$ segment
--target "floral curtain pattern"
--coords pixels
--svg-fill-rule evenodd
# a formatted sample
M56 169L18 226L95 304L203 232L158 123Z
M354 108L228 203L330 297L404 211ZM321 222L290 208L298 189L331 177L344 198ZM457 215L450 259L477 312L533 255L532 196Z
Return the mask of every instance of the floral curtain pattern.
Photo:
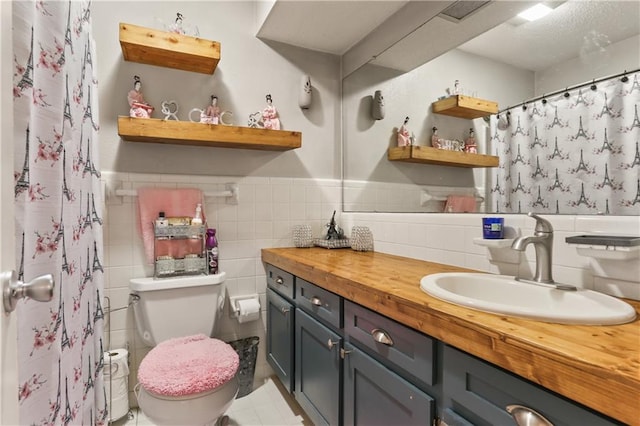
M492 150L499 158L499 167L491 172L491 208L498 212L509 213L522 213L530 211L554 214L591 214L640 215L640 73L633 73L622 78L618 77L546 98L501 113L502 124L497 116L492 116L490 123ZM505 115L509 115L509 123L505 124Z
M26 281L46 273L52 273L56 282L53 301L46 303L26 299L17 304L20 424L57 425L78 424L89 425L104 424L107 420L107 403L103 380L103 342L104 312L102 308L103 285L102 196L96 153L98 131L97 88L93 39L91 33L90 1L20 1L13 4L15 187L17 260L20 279Z

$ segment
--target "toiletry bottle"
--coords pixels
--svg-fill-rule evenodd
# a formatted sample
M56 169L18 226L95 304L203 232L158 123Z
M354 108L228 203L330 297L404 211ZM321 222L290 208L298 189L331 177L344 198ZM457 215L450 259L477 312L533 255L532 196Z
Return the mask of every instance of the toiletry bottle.
M209 228L206 232L206 239L205 243L207 256L208 272L210 274L218 274L218 243L215 235L217 230Z
M191 225L194 226L198 225L202 225L203 221L202 220L202 207L200 203L198 203L196 209L194 218L191 221Z
M160 228L163 227L167 227L168 225L168 221L166 217L165 218L165 213L164 211L160 211L158 217L155 222L156 227Z

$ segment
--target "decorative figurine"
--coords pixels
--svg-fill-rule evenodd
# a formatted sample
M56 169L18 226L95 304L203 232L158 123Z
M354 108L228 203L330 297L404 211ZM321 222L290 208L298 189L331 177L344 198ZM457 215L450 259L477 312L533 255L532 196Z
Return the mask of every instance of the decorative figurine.
M127 98L130 106L130 117L145 118L149 118L154 108L145 101L142 92L140 91L141 87L141 80L139 76L135 75L134 78L134 89L128 92Z
M212 124L219 124L221 111L218 105L218 99L216 95L211 95L211 102L210 104L201 116L200 121L201 123Z
M260 112L256 112L251 114L250 113L247 126L251 128L260 128L264 127L261 124L260 119L262 115L262 113Z
M163 101L161 105L161 111L165 116L164 121L172 119L176 121L179 121L177 117L177 113L179 109L178 105L175 101L171 100L172 101Z
M301 79L301 86L300 88L298 101L300 109L309 109L312 99L312 87L309 75L303 75Z
M398 130L397 135L397 146L399 147L410 146L412 141L407 125L409 121L409 117L407 116L404 121L402 125Z
M374 97L372 102L371 111L372 118L376 120L380 120L384 119L385 115L385 105L384 98L380 90L374 92Z
M469 135L465 142L464 147L464 152L471 153L477 153L477 145L473 128L471 128L469 132Z
M325 237L326 240L334 240L345 239L344 234L342 229L336 224L335 217L336 211L334 210L330 223L326 224L327 229L327 233Z
M442 147L439 136L438 135L438 129L434 126L432 129L431 143L433 148L442 149Z
M184 18L182 14L178 12L175 19L174 23L170 24L167 29L168 31L173 33L192 36L197 37L199 36L199 30L197 26L191 26L184 22Z
M264 129L280 130L280 121L278 117L278 113L276 109L272 104L272 98L270 94L266 94L266 100L267 106L263 109L262 114L262 120Z
M462 90L460 86L459 80L455 80L454 84L453 93L454 95L458 95L462 94Z

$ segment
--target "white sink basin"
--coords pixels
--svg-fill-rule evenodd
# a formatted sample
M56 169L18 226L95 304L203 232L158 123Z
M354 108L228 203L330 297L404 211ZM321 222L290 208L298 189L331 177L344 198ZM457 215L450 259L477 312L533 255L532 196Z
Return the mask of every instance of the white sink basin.
M512 277L478 273L440 273L426 276L421 279L420 288L431 296L455 304L482 311L555 323L593 325L610 325L631 322L637 317L633 307L627 303L614 297L594 291L581 289L574 291L560 290L517 281Z

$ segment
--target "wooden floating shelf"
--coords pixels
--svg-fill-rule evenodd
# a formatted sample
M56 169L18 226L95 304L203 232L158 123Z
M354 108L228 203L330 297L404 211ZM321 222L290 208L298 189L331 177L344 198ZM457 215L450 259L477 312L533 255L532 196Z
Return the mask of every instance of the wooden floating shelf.
M208 74L213 74L220 59L220 43L204 39L142 27L125 23L120 23L119 37L124 59L128 61L201 73Z
M189 145L279 151L301 148L302 132L292 131L208 124L148 118L136 118L125 116L118 116L118 133L124 140L134 142L160 143L182 145Z
M455 95L432 103L432 111L435 113L467 119L472 119L479 118L498 113L498 105L496 102L460 95Z
M388 157L389 161L398 161L416 163L441 165L448 166L472 168L495 167L499 166L499 160L497 156L493 156L487 155L445 150L424 146L410 146L406 147L393 147L388 149Z

